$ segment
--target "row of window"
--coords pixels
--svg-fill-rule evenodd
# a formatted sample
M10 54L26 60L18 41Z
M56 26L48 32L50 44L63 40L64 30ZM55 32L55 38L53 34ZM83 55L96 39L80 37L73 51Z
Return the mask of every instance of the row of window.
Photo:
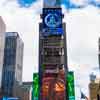
M3 91L9 95L9 93L10 95L12 91L11 91L13 86L14 78L14 72L13 71L9 71L6 67L4 70L3 68L3 72L2 83L2 87Z
M49 56L63 56L64 54L64 49L62 48L44 48L42 52L41 53L42 55Z
M13 56L5 56L4 59L4 65L14 65L15 63L15 57Z
M12 38L13 37L9 37L7 38L6 39L6 49L12 48L16 48L16 42L14 37Z

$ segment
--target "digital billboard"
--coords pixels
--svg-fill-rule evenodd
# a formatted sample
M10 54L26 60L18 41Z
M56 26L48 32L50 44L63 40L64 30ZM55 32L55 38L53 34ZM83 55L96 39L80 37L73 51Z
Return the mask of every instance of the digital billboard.
M61 28L62 26L62 12L61 8L44 8L43 11L43 18L42 16L43 20L43 26L46 28Z
M33 100L38 100L39 96L39 77L38 73L34 73L33 76L33 90L32 94L33 92L32 96Z
M65 96L65 83L63 79L55 77L44 77L42 80L42 93L41 91L42 96L42 100L64 100Z
M71 70L70 73L69 71L67 75L68 87L68 92L69 100L75 100L75 92L74 79L74 74Z
M58 27L60 28L52 28L44 27L42 23L40 23L39 31L41 35L45 36L58 35L63 35L64 33L64 28L60 27L62 28Z
M42 34L43 36L56 35L60 35L64 34L63 28L43 28L42 30Z
M63 16L61 8L43 8L43 15L42 13L41 17L43 21L42 25L41 23L40 26L40 32L43 36L56 35L60 35L64 34L63 27L62 28L63 24L62 26L62 20Z

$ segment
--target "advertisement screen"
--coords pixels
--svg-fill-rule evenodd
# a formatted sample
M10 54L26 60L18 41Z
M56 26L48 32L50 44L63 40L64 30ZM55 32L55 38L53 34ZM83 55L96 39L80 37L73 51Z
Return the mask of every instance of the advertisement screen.
M42 100L64 100L65 96L65 84L64 80L58 77L59 78L53 77L44 77L42 81L42 94L41 92L42 96Z
M63 35L64 34L64 30L61 26L61 28L52 28L44 27L42 23L41 22L39 29L40 35L41 33L44 37L45 36L58 35Z
M43 28L42 30L42 34L43 36L56 35L60 35L64 34L63 28Z
M38 73L34 73L33 76L33 96L32 94L33 100L38 100L39 94L39 77Z
M68 72L67 78L68 82L68 90L69 100L75 100L75 92L74 79L74 73L72 72Z
M62 26L62 12L60 8L44 8L43 11L43 26L46 28L61 28Z

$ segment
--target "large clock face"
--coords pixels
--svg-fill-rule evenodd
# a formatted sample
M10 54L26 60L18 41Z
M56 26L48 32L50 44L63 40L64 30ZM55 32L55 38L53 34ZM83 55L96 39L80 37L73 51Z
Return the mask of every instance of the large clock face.
M48 6L55 6L56 4L56 0L44 0L45 5Z
M55 13L51 13L47 14L47 16L45 18L45 24L49 27L53 28L58 27L61 23L61 18Z

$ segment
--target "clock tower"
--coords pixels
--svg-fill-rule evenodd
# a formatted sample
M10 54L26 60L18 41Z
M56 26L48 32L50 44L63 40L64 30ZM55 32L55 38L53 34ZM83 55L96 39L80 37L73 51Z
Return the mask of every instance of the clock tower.
M60 0L44 0L44 5L41 16L42 21L39 25L39 100L68 100L67 97L68 97L67 88L67 83L66 76L68 71L67 62L67 58L66 33L66 27L64 22L63 24L63 19L64 15L62 14L62 10L60 6Z

